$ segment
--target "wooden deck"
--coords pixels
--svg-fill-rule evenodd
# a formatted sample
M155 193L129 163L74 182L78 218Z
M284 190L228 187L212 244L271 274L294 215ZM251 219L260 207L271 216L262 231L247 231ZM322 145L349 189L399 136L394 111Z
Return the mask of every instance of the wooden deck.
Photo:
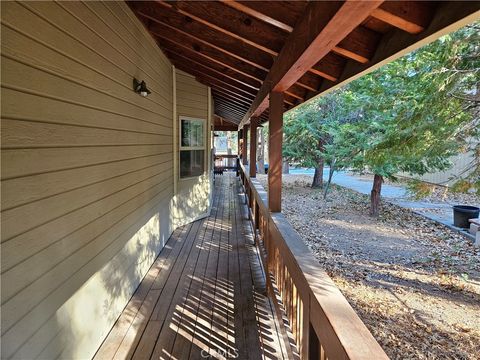
M253 240L251 225L247 218L247 211L239 182L231 173L216 177L213 208L210 216L176 230L142 282L97 353L95 359L141 358L168 359L234 358L243 359L287 359L290 349L286 347L271 301L265 295L265 278Z

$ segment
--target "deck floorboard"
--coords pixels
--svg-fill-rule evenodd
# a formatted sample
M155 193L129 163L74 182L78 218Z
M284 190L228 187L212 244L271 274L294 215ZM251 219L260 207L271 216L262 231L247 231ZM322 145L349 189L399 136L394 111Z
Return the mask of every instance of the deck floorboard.
M212 211L209 217L184 226L176 230L156 260L96 354L95 359L200 359L205 358L272 359L288 359L288 352L271 302L265 295L265 277L254 242L254 236L239 183L234 174L226 173L216 179Z

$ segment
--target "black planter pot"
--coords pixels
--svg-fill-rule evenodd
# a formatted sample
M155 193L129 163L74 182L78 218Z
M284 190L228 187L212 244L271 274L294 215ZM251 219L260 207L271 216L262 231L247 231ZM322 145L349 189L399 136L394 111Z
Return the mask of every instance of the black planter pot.
M454 226L461 228L468 228L470 225L468 220L474 218L479 218L480 208L472 206L462 205L454 205L453 208L454 222Z

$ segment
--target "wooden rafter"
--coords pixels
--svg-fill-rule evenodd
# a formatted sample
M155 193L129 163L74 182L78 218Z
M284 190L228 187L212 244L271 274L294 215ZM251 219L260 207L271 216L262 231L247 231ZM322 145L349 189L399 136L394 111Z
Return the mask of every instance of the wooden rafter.
M214 125L214 131L237 131L237 126L239 126L235 123L231 124L233 125Z
M267 74L267 68L240 55L242 53L225 49L183 30L164 22L156 16L148 13L144 5L135 2L132 6L135 6L137 13L141 16L151 21L148 27L149 31L158 38L161 47L173 49L176 53L181 53L186 51L194 54L207 60L228 68L243 75L262 82ZM311 73L334 82L337 78L336 74L341 72L341 65L338 65L338 60L331 61L334 59L333 53L328 56L311 69ZM308 88L308 84L304 83L299 79L299 85Z
M242 47L236 39L249 35L251 39L271 39L271 34L265 29L257 31L258 26L252 33L252 25L247 26L238 20L229 22L224 19L228 16L224 13L221 17L221 25L232 30L226 30L222 27L215 24L211 21L220 21L217 17L212 17L213 9L216 7L215 2L186 2L182 1L173 3L161 1L159 3L165 7L164 9L159 9L143 2L134 2L133 5L139 14L152 20L160 24L180 31L185 35L193 37L216 48L217 50L222 51L260 69L268 71L273 61L273 57L279 54L273 48L265 52L264 46L255 46L254 40L245 42ZM317 74L331 80L331 69L327 68L323 69L321 63ZM233 30L240 32L243 28L248 28L249 34L237 35ZM157 33L154 26L149 26L150 31ZM282 43L287 36L283 33ZM208 39L215 39L214 43L208 41ZM232 24L240 24L236 27L232 27ZM271 45L271 41L266 41L266 43ZM235 17L231 14L230 19ZM205 18L211 19L207 22ZM270 31L275 28L270 27Z
M257 10L251 7L241 3L238 1L224 0L220 0L225 4L252 17L258 19L267 23L283 30L290 33L293 29L293 27L268 15Z
M221 95L215 97L215 103L220 103L231 106L241 111L245 112L248 110L248 106L242 102L236 101L236 99L227 98L223 96L220 94Z
M480 2L466 1L454 1L448 2L440 3L435 12L435 17L427 28L421 33L417 35L412 35L400 30L390 32L384 36L378 46L373 58L368 64L348 63L342 75L337 83L324 83L319 90L321 93L332 88L336 88L345 84L353 78L371 71L385 63L393 60L414 49L430 42L437 38L447 31L452 31L457 28L462 24L475 21L480 17Z
M224 99L220 98L216 98L215 101L215 105L223 105L223 106L237 110L242 113L242 115L248 110L241 105L236 102L232 101L228 101Z
M332 51L343 56L354 60L361 63L367 63L373 55L381 35L369 29L362 26L358 26L340 42L337 46L333 47Z
M203 49L198 47L196 49L174 43L166 39L161 39L157 37L159 45L161 46L164 51L172 53L181 56L185 58L192 59L197 63L211 68L233 77L237 77L242 81L258 88L264 78L257 77L261 74L256 74L255 71L249 72L242 71L230 63L222 61L218 61L217 58L213 58L203 53Z
M376 43L379 39L379 35L368 29L359 27L354 29L353 29L351 33L335 46L332 49L332 51L346 57L357 61L363 63L367 62L374 51ZM275 19L267 14L269 6L265 6L265 10L262 12L251 8L251 4L246 5L235 1L228 1L224 0L224 3L231 7L236 9L254 18L265 22L285 31L285 32L290 33L293 31L293 27Z
M215 110L218 110L223 111L239 118L241 118L241 113L234 109L225 107L225 106L220 105L215 107Z
M265 77L268 71L248 63L241 57L222 49L215 45L209 43L177 29L160 23L157 23L149 26L149 30L154 36L158 38L161 47L177 48L182 48L190 52L195 55L229 68L239 73L257 80L262 81Z
M235 99L224 95L224 94L218 92L218 91L214 91L213 94L215 100L215 102L220 101L221 101L229 103L233 103L237 104L243 108L245 113L247 109L248 111L248 105L240 101L238 100L240 99Z
M213 124L214 126L214 130L223 131L236 131L237 129L237 123L230 119L215 115Z
M242 120L241 125L247 123L250 117L260 115L268 105L268 96L271 91L283 92L291 86L342 40L355 28L370 15L370 13L382 3L381 1L373 1L365 2L349 1L343 4L331 1L327 12L324 3L312 2L307 6L305 15L300 20L288 39L266 78L251 107Z
M131 3L137 13L142 16L160 24L167 25L181 31L185 34L210 45L215 47L217 50L222 51L242 61L266 71L268 70L273 62L273 56L255 47L243 42L238 41L213 28L205 26L206 25L188 16L183 15L172 8L160 6L156 2L133 2Z
M297 84L307 90L312 91L317 91L320 85L321 81L321 79L316 76L313 76L309 73L305 73L297 82Z
M142 1L126 1L176 67L193 75L202 83L211 87L219 112L236 111L232 116L236 122L240 116L243 125L252 115L264 120L268 111L266 106L270 92L282 92L284 96L284 108L289 109L327 90L331 89L392 59L400 52L410 50L425 38L437 36L431 32L432 24L439 24L438 29L453 29L456 14L460 14L464 6L463 16L472 15L472 8L479 2L468 3L448 1L451 13L439 11L447 6L445 2L427 1L359 1L355 0L323 2L293 1L268 2L262 1L239 1L225 0L200 2L159 0L154 2Z
M429 25L434 13L432 9L435 5L429 1L387 1L372 12L371 16L375 18L412 34L417 34L423 31Z
M212 90L215 97L220 97L228 101L232 101L237 102L241 104L246 107L247 107L247 111L251 104L252 103L241 99L237 98L228 93L225 92L218 88L214 87L213 86Z
M222 93L227 94L232 97L237 101L247 103L245 104L250 104L254 101L252 100L254 99L245 97L235 91L232 90L223 86L222 84L208 83L208 80L204 80L203 78L197 76L198 80L206 85L210 86L215 90Z
M168 2L159 0L158 3L171 7L183 15L187 16L200 23L227 36L249 45L271 55L276 56L281 48L286 37L286 33L275 27L251 17L242 17L240 12L219 2L197 1L176 1Z
M207 82L209 86L216 85L220 86L225 89L228 89L232 92L238 94L236 95L248 99L253 99L255 95L256 91L247 87L241 87L236 84L232 84L230 80L219 77L215 74L204 71L204 69L200 70L196 67L192 67L187 65L183 63L175 63L176 67L191 74L200 78Z
M240 119L242 115L242 113L237 111L237 110L230 108L228 108L224 106L219 105L215 107L216 110L220 110L230 114L238 116Z
M189 58L185 56L179 54L168 49L165 49L167 55L173 62L175 64L181 63L185 66L189 66L195 65L196 70L200 72L211 76L215 76L219 79L242 89L248 89L245 91L249 91L254 94L258 91L260 83L254 82L251 79L239 76L234 76L228 73L228 71L222 71L223 69L218 69L210 65L210 66L203 64L195 58Z

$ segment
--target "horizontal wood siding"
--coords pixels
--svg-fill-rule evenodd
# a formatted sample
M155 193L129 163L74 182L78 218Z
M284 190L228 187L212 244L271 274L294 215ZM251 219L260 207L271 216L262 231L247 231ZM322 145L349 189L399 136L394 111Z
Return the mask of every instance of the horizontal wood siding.
M2 287L2 358L91 358L172 232L173 172L173 67L124 2L2 2L1 37L2 114L1 138L2 252L1 257ZM206 117L206 87L197 86L192 94L187 92L180 94L184 108ZM148 98L142 98L132 90L133 77L145 80L152 93Z
M443 171L439 171L425 174L422 176L415 175L413 176L407 173L399 173L398 175L403 177L421 180L430 183L445 186L451 186L458 181L467 177L472 173L475 168L475 155L473 151L459 154L450 158L451 167ZM478 145L478 140L475 144L473 138L470 142L470 147L473 148Z
M205 160L205 172L202 176L186 179L178 180L177 193L174 199L175 210L173 215L175 226L181 226L187 223L207 215L210 208L211 200L210 195L212 186L211 179L211 173L208 169L210 154L210 128L212 113L209 104L211 100L208 87L196 81L194 77L178 69L176 71L176 106L178 126L180 125L179 118L183 116L205 120L206 129L205 138L206 143ZM179 140L177 136L175 140L177 149Z

